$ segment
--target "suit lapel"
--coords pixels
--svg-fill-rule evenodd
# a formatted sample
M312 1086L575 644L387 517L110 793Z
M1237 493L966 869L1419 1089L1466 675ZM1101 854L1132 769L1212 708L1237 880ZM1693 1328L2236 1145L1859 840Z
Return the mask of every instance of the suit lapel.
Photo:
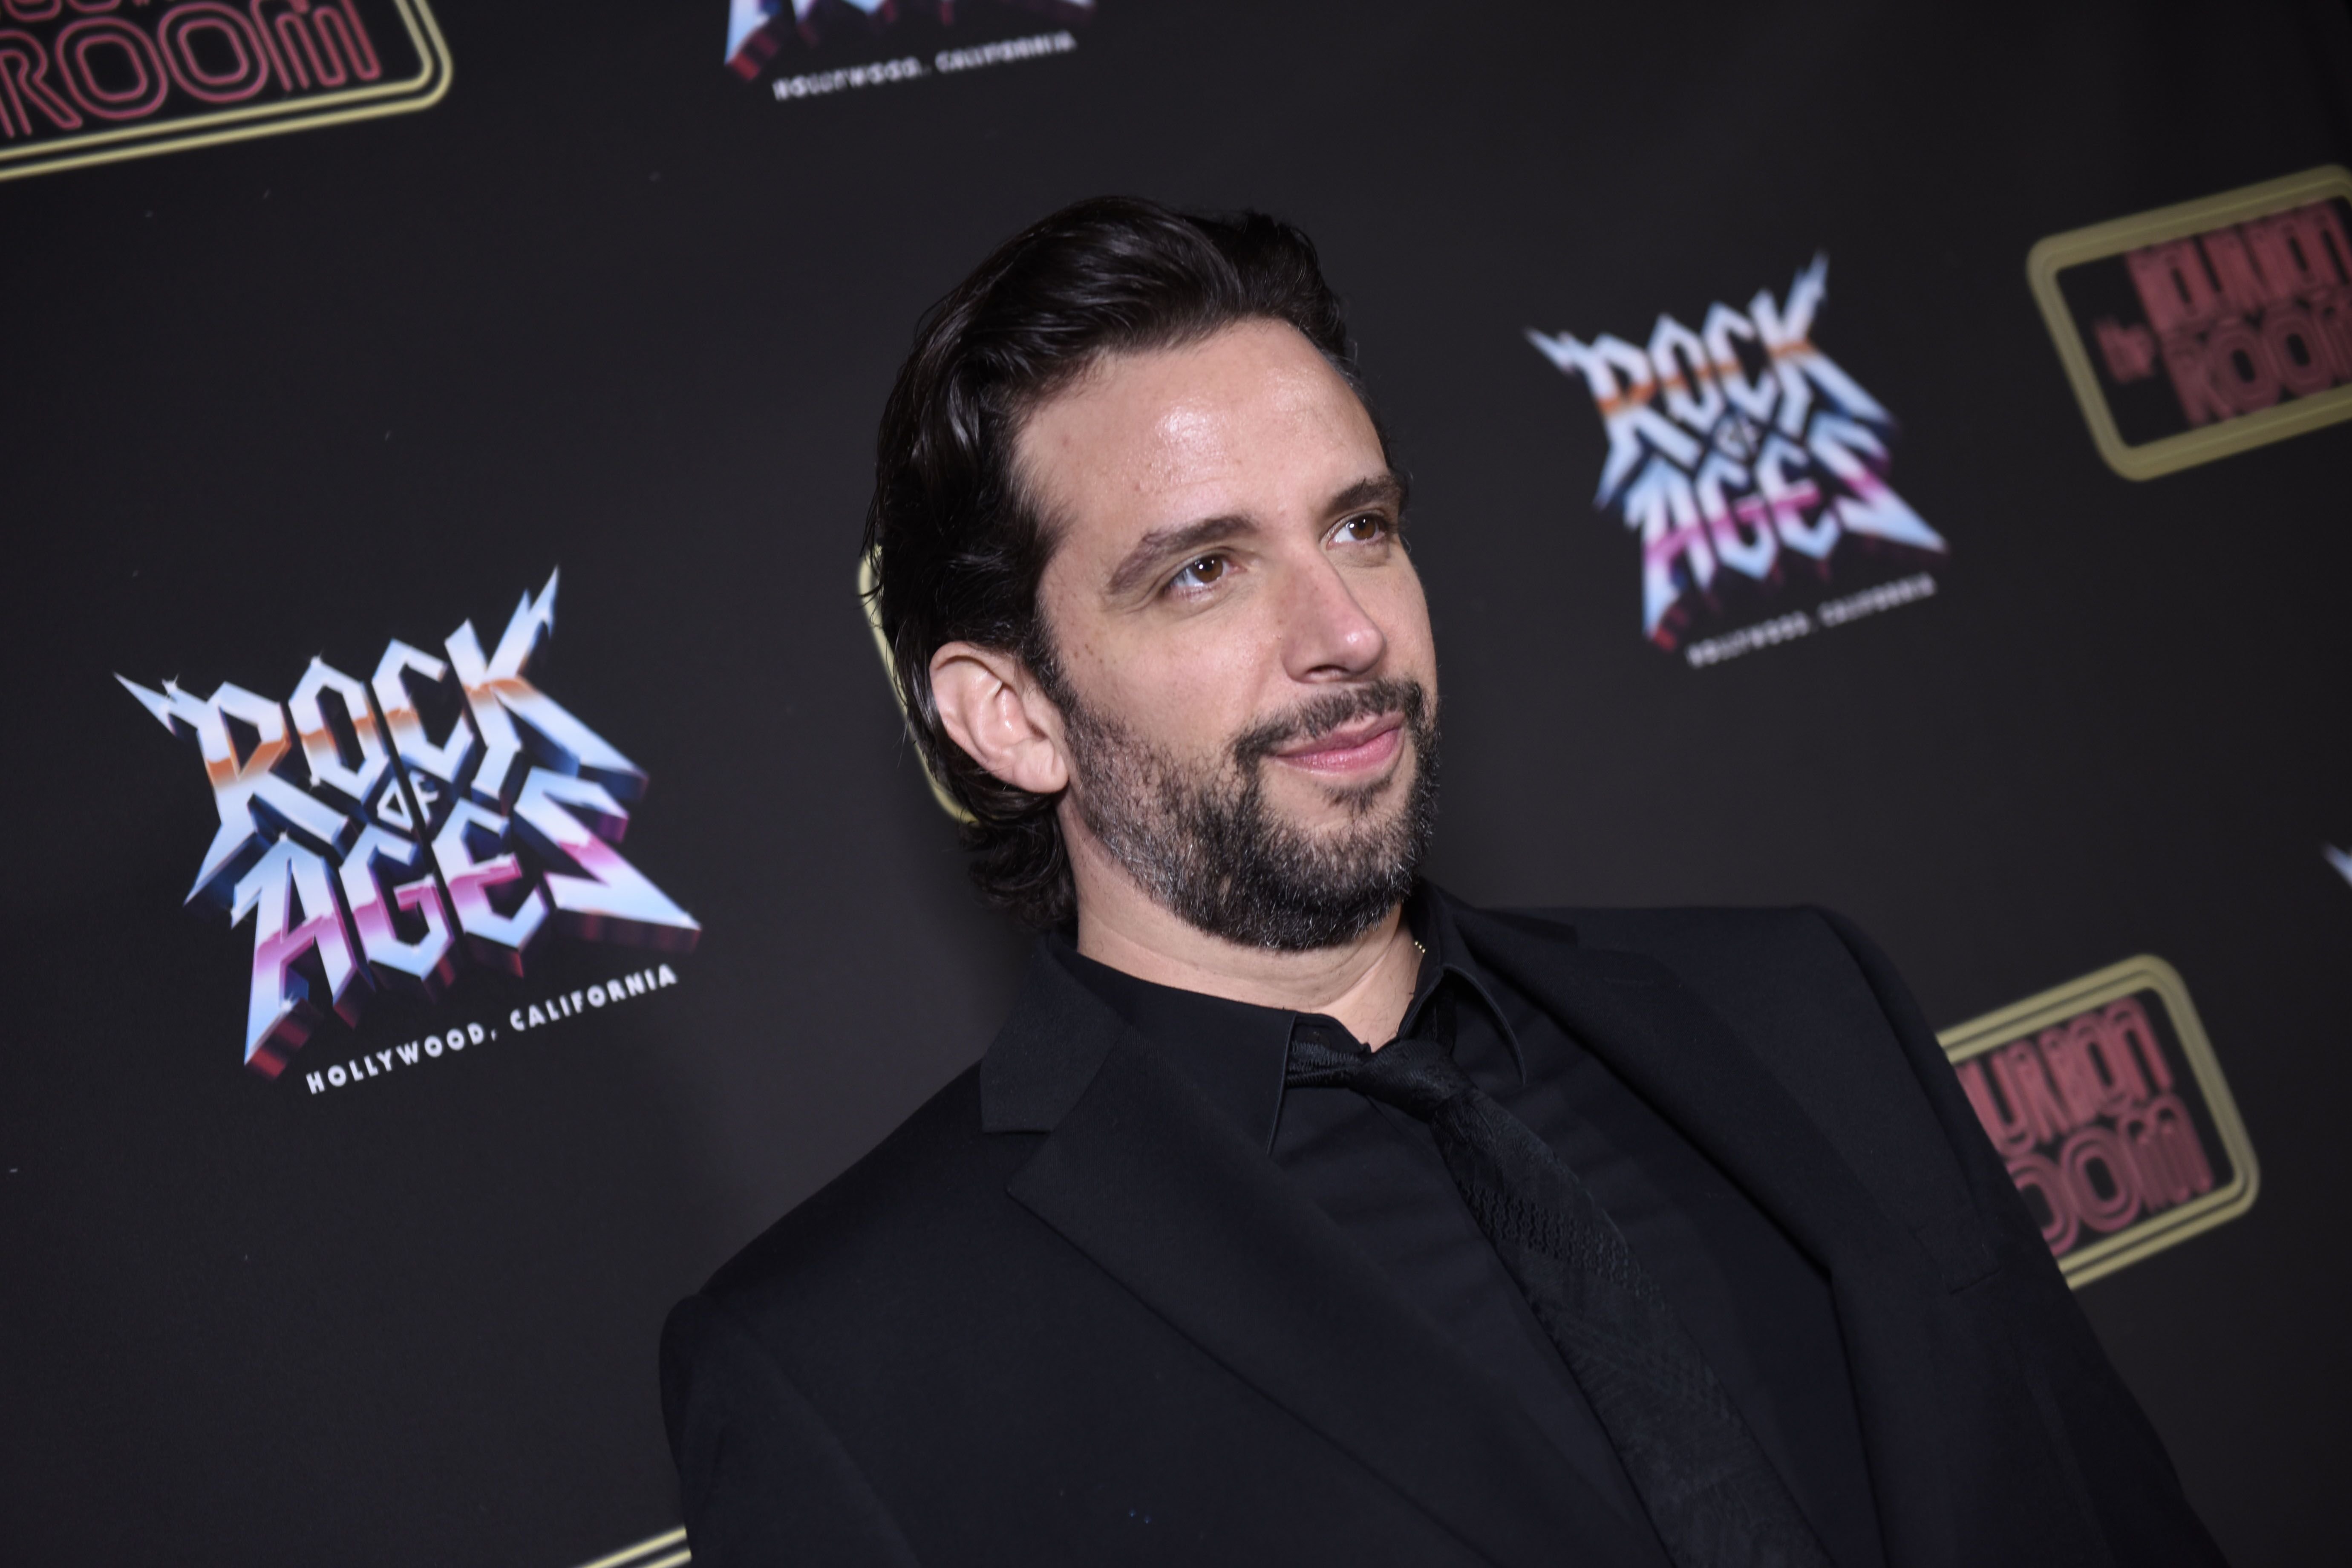
M1024 1047L1009 1029L989 1124L1011 1131L1016 1104L1061 1111L1051 1133L1007 1191L1210 1356L1391 1484L1494 1563L1528 1567L1556 1562L1563 1543L1591 1548L1594 1561L1642 1561L1655 1552L1576 1475L1515 1403L1489 1384L1324 1214L1218 1113L1201 1092L1141 1046L1117 1043L1125 1027L1107 1013L1088 1023L1082 1005L1061 1021L1094 1036L1057 1047L1064 1089L1051 1092L1018 1068ZM1052 981L1033 971L1034 1000L1059 1010L1074 1004ZM1081 1092L1070 1100L1066 1078L1093 1063Z
M1455 904L1454 919L1474 952L1567 1028L1730 1176L1830 1277L1891 1561L1910 1566L1952 1562L1954 1528L1927 1320L1940 1304L1944 1292L1931 1262L1912 1236L1888 1215L1785 1087L1725 1022L1662 963L1633 952L1576 946L1565 929L1544 922L1544 930Z
M1833 1274L1905 1239L1789 1092L1724 1021L1657 962L1631 952L1586 947L1523 931L1517 923L1455 907L1456 921L1475 952L1570 1032L1737 1181L1821 1265Z

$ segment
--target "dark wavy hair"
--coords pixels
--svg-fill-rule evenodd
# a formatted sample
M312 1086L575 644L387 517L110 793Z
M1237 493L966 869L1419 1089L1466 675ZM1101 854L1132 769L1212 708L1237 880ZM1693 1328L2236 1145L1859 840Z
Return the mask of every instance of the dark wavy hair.
M1073 880L1052 797L1017 789L990 773L952 742L940 723L929 664L940 647L959 639L1016 655L1058 706L1070 706L1037 592L1055 539L1014 471L1014 440L1026 416L1105 355L1182 346L1244 320L1279 321L1297 329L1360 396L1364 395L1340 303L1323 278L1313 245L1300 230L1261 213L1213 216L1181 213L1144 199L1097 196L1066 207L1014 236L923 317L882 415L864 547L875 576L873 607L907 710L909 733L930 775L965 814L972 877L988 900L1037 928L1059 925L1074 915Z

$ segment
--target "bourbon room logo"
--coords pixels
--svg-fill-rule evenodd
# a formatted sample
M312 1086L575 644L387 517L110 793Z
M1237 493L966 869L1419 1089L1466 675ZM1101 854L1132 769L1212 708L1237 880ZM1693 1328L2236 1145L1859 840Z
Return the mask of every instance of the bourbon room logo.
M283 700L225 682L202 698L166 679L158 689L116 678L164 728L194 742L220 819L185 900L253 927L244 1058L249 1068L275 1079L329 1010L353 1026L377 994L402 990L434 1000L468 963L520 977L537 946L552 934L672 952L692 949L700 926L618 852L632 803L644 795L647 774L531 679L530 662L553 629L557 578L552 574L538 595L525 594L494 647L486 652L470 619L446 637L438 654L394 638L364 680L314 658ZM664 965L648 971L656 984L675 983Z
M2259 1178L2254 1155L2216 1060L2178 973L2158 958L2141 955L1947 1031L1939 1037L1970 1101L2068 1279L2079 1286L2245 1212L2254 1202Z
M423 108L447 90L448 57L425 0L5 0L0 32L0 179Z
M1817 256L1780 300L1760 289L1742 310L1717 301L1694 327L1663 313L1644 342L1528 331L1533 347L1589 390L1608 441L1595 506L1617 512L1640 542L1642 631L1655 643L1702 667L1933 595L1936 579L1922 567L1947 553L1946 542L1890 484L1894 416L1812 340L1827 291L1828 258Z
M2030 253L2028 276L2097 447L2109 465L2126 478L2147 479L2352 417L2352 172L2332 166L2044 239Z

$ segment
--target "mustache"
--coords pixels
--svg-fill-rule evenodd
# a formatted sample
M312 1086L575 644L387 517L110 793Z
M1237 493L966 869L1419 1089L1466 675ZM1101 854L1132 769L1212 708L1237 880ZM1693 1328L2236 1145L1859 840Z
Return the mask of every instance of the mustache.
M1358 720L1401 712L1407 729L1418 738L1423 732L1430 701L1425 687L1416 680L1385 677L1361 686L1337 690L1309 700L1253 726L1234 742L1231 752L1235 763L1245 770L1293 742L1316 740Z

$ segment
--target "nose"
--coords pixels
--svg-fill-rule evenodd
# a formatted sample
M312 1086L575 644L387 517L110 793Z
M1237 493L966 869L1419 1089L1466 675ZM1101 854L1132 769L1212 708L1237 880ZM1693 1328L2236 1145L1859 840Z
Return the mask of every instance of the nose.
M1318 552L1315 560L1290 574L1284 605L1282 637L1286 672L1302 682L1324 682L1362 678L1378 668L1387 651L1387 636L1365 608L1339 568Z

